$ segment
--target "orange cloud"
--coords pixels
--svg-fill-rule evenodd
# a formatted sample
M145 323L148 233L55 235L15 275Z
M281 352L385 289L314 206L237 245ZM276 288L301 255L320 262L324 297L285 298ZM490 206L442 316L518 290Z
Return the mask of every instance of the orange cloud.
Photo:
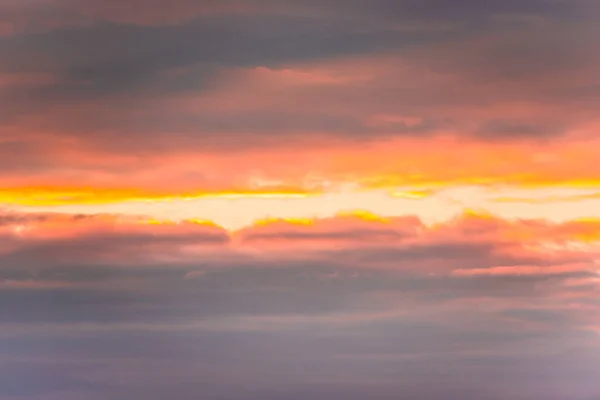
M338 262L349 265L364 257L365 268L404 269L406 264L416 272L448 274L458 276L547 275L577 274L585 272L593 274L598 268L594 260L600 252L600 246L588 240L600 236L600 223L552 223L537 221L507 221L492 217L469 215L429 227L415 217L399 217L378 219L360 214L310 220L276 220L268 221L231 233L208 221L161 222L148 217L138 216L100 215L94 216L59 214L11 214L3 215L0 226L0 233L5 239L1 250L4 255L27 252L31 248L43 254L63 260L93 257L94 262L157 262L161 260L173 262L189 262L198 257L221 257L227 259L246 256L294 259L329 254Z
M397 186L440 187L480 184L510 184L530 187L577 186L599 187L600 175L593 164L600 157L598 140L594 134L599 126L596 116L569 102L557 103L555 94L540 98L513 90L524 82L488 82L484 88L461 70L439 74L427 48L402 55L380 53L367 57L342 57L331 60L290 62L268 67L227 67L213 73L210 86L203 91L167 92L156 96L128 97L131 110L120 109L119 102L96 97L84 102L57 102L38 108L23 104L29 115L6 127L5 134L20 142L19 158L15 160L14 147L0 148L0 156L9 161L1 185L18 188L24 181L57 187L72 185L73 180L83 181L98 189L119 181L126 190L154 191L178 194L248 188L259 178L306 191L312 177L318 176L323 184L355 183L367 188L392 188ZM531 83L541 93L567 91L570 81L534 76ZM457 46L462 55L472 47L483 48L487 40L514 43L515 38L485 38ZM45 73L38 76L22 75L4 80L44 82L52 77ZM166 68L169 77L173 70L195 77L194 66ZM452 66L457 56L451 47L438 55ZM593 70L575 75L582 85L593 76ZM459 101L450 101L442 97L454 98L455 87L462 87ZM543 132L565 125L563 132L549 135ZM526 131L503 140L509 130ZM526 133L531 127L539 127L540 133ZM106 120L112 121L110 129L101 127ZM191 126L180 126L181 121L190 121ZM482 134L477 129L489 130L493 133Z

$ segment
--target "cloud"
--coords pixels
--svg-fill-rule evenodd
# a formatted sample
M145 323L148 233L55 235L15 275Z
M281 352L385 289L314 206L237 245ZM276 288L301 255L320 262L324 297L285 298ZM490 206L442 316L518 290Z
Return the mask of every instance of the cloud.
M0 400L153 399L392 399L589 400L598 394L600 293L599 264L600 222L576 218L597 216L599 67L597 3L586 0L443 1L439 0L302 0L170 0L0 0L0 339ZM385 216L335 213L362 208Z
M123 152L202 150L259 147L304 140L304 146L331 138L341 140L379 140L399 136L418 136L445 133L483 137L538 138L567 133L594 119L595 98L579 90L595 84L596 44L588 39L596 34L596 27L586 17L584 2L514 1L502 6L482 6L463 1L450 7L436 2L383 2L345 4L345 13L323 17L316 12L341 9L341 3L331 2L298 6L286 2L279 6L288 12L250 12L203 15L176 25L139 25L122 22L99 22L86 26L1 38L0 43L4 73L53 77L42 84L15 87L6 92L5 127L17 137L25 132L42 131L48 141L56 134L89 151L101 149ZM484 29L482 23L506 15L529 15L542 17L542 22L514 26L500 19L500 28ZM372 124L382 115L418 119L414 125L401 122ZM181 8L186 16L196 5L174 2L173 9ZM408 22L430 21L435 26L403 27ZM86 3L80 7L113 9L110 2L99 6ZM396 19L399 26L377 23L383 18ZM73 9L77 7L51 2L46 6ZM316 79L324 68L330 81ZM459 24L439 29L443 20ZM113 10L127 10L135 3L128 3Z
M514 398L522 398L534 370L548 384L536 384L535 394L570 393L574 399L587 399L566 371L576 367L578 383L594 383L599 360L592 351L599 342L593 327L598 315L595 251L547 250L533 246L563 240L581 240L599 229L594 222L554 224L537 221L508 221L472 215L430 228L415 218L377 220L348 216L312 221L312 225L273 220L230 235L216 227L189 223L159 225L147 224L147 220L112 216L26 215L13 212L2 217L4 238L12 238L15 249L0 254L0 302L12 305L0 312L0 342L7 350L10 384L0 386L1 396L76 398L80 396L153 396L170 387L172 397L184 400L201 392L232 399L242 398L232 382L246 385L264 397L295 398L300 393L341 394L353 387L360 393L386 398L399 391L445 399L445 394L423 390L432 374L456 383L451 394L492 393L504 398L493 383L499 380ZM479 382L477 390L462 378L467 372ZM61 366L61 374L50 374L49 364ZM309 372L296 373L310 364ZM16 226L28 228L15 233Z
M124 219L108 216L22 215L14 214L3 217L4 246L0 258L5 288L26 289L47 282L50 288L59 284L89 285L99 284L107 290L122 279L137 281L142 286L145 278L157 283L162 279L174 279L185 285L186 278L201 277L203 282L218 278L220 271L248 271L240 282L249 286L261 274L278 276L280 268L315 274L323 279L358 286L371 274L391 274L428 287L454 291L464 294L465 285L501 282L528 285L545 282L563 282L572 287L576 279L589 279L592 285L597 269L593 244L579 248L572 243L583 243L598 234L598 223L554 224L531 221L511 222L486 217L468 216L429 228L414 218L393 218L386 221L370 221L350 216L315 220L309 226L275 220L231 234L216 226L189 222L174 224L149 224L143 217ZM474 278L465 282L464 277Z
M452 272L458 276L494 275L506 275L510 276L519 275L535 275L540 274L545 275L560 274L567 274L575 272L585 272L589 270L591 266L584 264L578 264L568 265L543 267L535 266L498 266L490 268L472 269L459 269Z
M201 3L187 0L172 1L167 8L162 2L136 0L116 1L110 0L100 3L89 1L51 0L52 1L2 2L6 21L21 29L31 29L35 27L32 20L43 21L42 27L55 28L61 24L76 24L81 22L108 21L147 25L176 24L205 15L234 14L299 14L354 17L369 17L387 21L459 21L464 22L493 21L495 17L507 16L528 17L567 18L581 15L583 11L593 9L591 2L581 1L566 2L541 0L509 1L498 4L484 4L472 1L458 1L449 6L445 2L437 0L391 2L387 0L377 0L365 4L358 1L307 1L300 3L289 1L252 0L248 1L229 0L223 1L206 0Z

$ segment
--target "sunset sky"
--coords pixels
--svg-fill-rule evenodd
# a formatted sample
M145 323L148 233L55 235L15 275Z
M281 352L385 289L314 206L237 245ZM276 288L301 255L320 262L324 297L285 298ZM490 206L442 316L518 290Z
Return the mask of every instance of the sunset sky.
M600 400L600 0L0 0L0 400Z

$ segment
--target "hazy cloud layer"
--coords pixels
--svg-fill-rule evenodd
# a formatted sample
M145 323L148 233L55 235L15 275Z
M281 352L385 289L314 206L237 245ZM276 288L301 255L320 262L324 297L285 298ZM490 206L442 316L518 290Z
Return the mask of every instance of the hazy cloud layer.
M557 398L589 399L598 389L595 376L599 363L597 324L600 308L597 250L572 245L600 235L600 227L594 222L551 224L532 221L510 222L472 215L429 229L413 218L397 218L385 224L348 216L318 221L308 227L278 221L229 235L215 227L194 224L154 225L102 216L74 217L59 214L22 216L14 214L3 216L4 245L0 259L1 341L4 351L2 398L44 399L104 396L161 398L169 388L171 398L186 399L202 394L208 398L290 398L312 393L315 397L360 395L386 399L399 394L440 399L449 395L470 398L516 399ZM443 391L431 390L432 386L451 385Z

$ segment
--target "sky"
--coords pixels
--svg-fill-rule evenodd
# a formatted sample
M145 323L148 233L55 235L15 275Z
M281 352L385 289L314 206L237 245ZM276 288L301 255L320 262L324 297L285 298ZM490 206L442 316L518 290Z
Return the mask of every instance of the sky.
M600 400L600 49L600 2L593 0L0 0L0 400L301 400Z

